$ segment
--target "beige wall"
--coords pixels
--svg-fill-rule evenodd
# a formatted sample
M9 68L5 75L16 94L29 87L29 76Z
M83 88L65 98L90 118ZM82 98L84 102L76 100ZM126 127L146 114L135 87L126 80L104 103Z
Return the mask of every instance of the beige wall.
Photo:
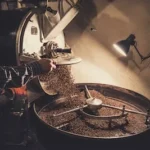
M143 55L146 55L150 53L150 1L148 0L114 0L110 2L110 0L85 0L84 7L81 11L79 15L67 28L65 32L66 34L66 39L68 43L73 49L76 55L80 56L83 60L82 63L76 65L72 67L72 72L74 76L76 82L97 82L115 85L130 89L142 94L150 99L150 58L141 64L139 57L132 47L130 54L127 58L122 57L112 48L112 44L118 40L126 38L129 34L134 33L138 42L138 47ZM98 31L90 31L91 27L96 29Z

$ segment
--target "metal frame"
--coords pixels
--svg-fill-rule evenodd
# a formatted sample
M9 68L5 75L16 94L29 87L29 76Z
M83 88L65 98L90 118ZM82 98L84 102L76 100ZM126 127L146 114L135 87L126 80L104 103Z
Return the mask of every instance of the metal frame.
M79 9L76 7L72 7L66 14L59 22L58 24L54 26L54 27L47 36L46 35L45 41L49 41L47 40L52 39L58 36L66 27L75 17L79 12Z

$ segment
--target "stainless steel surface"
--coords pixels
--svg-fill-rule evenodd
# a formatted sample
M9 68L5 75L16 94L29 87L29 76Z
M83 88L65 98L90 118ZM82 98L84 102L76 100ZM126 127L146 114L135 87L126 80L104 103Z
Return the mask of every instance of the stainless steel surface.
M88 99L86 99L86 102L89 108L93 110L100 109L100 108L102 104L102 100L95 98L92 97L86 85L85 84L85 89Z

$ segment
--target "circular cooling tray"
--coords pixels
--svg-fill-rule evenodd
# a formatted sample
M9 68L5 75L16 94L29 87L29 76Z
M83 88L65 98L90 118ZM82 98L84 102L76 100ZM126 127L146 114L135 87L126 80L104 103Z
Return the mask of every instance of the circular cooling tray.
M41 118L39 115L42 109L49 105L52 107L60 104L64 102L64 99L60 98L59 100L57 96L50 96L48 101L43 99L36 102L33 106L34 113L35 115L37 132L40 138L40 141L46 145L50 148L53 145L51 144L57 142L58 146L60 144L64 144L64 150L66 147L66 143L68 146L68 143L73 144L81 144L84 146L83 147L87 148L92 145L91 144L97 147L101 147L105 149L106 149L107 146L110 150L114 146L120 149L123 147L127 146L127 147L132 145L135 147L139 148L138 144L149 144L149 140L150 131L148 127L146 130L136 134L127 136L115 137L95 137L85 136L78 134L73 133L59 129L56 128L48 124L43 120ZM131 106L135 105L139 110L145 111L149 108L150 104L150 101L145 97L133 91L118 87L110 85L101 84L95 83L80 83L75 85L81 90L81 91L85 89L85 85L87 85L89 90L93 89L101 93L106 96L118 101L119 100L121 99L123 101L131 104Z

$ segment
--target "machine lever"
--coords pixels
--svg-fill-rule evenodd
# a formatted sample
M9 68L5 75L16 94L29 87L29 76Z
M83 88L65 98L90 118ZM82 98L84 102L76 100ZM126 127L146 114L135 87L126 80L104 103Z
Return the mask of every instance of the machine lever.
M53 51L60 53L71 53L71 49L64 49L58 48L53 50Z

